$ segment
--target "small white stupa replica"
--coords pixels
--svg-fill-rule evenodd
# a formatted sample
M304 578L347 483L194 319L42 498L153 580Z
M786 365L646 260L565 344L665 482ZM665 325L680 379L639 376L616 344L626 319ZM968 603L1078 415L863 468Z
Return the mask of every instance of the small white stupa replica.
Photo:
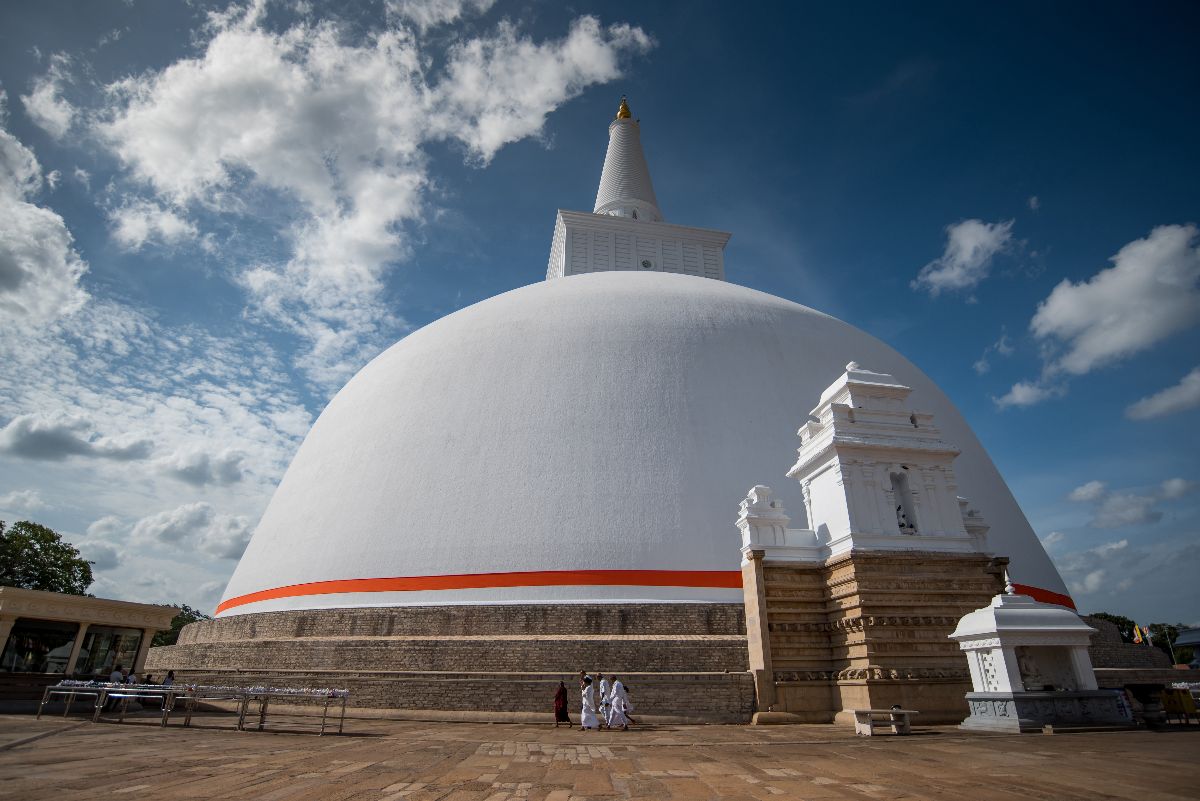
M404 338L369 363L329 402L295 455L232 577L212 621L192 628L150 663L216 681L250 669L330 676L347 670L346 684L371 681L369 705L440 709L476 707L469 682L458 685L462 707L438 675L468 666L527 677L506 703L540 710L546 683L585 667L724 677L732 699L719 713L738 720L761 702L748 679L741 557L728 510L748 485L787 473L789 443L807 411L852 359L881 372L955 444L954 486L938 471L898 470L893 496L915 530L941 533L943 546L970 544L972 535L957 514L959 492L988 516L990 550L1014 558L1022 593L1069 605L1065 587L988 455L952 403L927 376L892 348L853 326L807 307L724 281L727 233L667 223L661 211L640 142L640 126L623 100L612 124L598 192L592 212L558 211L545 279L453 313ZM880 502L875 510L855 506L855 519L882 537L901 524ZM996 591L996 576L977 577L982 583L940 616L953 621ZM800 480L780 488L779 499L793 510L806 507ZM913 683L935 670L916 658L895 669ZM683 704L701 694L663 685L663 703ZM834 683L841 668L825 660L820 681ZM651 680L642 679L639 707L651 702ZM568 634L593 637L588 646L563 639ZM535 654L536 637L559 637ZM480 645L481 635L517 638ZM620 634L655 634L635 642ZM865 481L893 481L881 472Z
M1094 630L1072 611L1017 594L1009 581L1003 594L996 595L990 605L965 615L950 636L967 655L974 690L966 695L971 715L960 725L965 729L1012 732L1041 730L1044 726L1067 727L1106 725L1132 725L1132 718L1118 690L1099 690L1087 648Z

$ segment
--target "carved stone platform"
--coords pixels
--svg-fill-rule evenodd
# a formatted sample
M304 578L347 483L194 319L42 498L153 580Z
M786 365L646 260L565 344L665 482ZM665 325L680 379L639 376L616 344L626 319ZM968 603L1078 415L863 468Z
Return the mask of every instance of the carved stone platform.
M1111 690L1086 691L1002 692L972 692L965 695L971 714L959 727L968 730L1006 732L1012 733L1041 730L1044 725L1050 724L1057 728L1090 727L1133 727L1133 720L1120 701L1120 692Z

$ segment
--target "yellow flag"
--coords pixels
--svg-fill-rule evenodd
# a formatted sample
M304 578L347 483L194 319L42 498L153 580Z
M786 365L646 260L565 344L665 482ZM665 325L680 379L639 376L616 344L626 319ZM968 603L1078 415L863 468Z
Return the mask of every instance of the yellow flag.
M1136 644L1143 644L1143 639L1140 625L1135 624L1133 631L1133 642Z

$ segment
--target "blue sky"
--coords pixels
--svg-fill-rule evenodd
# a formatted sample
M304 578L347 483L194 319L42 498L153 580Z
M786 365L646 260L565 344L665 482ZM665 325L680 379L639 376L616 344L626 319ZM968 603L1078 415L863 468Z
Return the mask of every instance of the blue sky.
M0 12L0 88L5 94L0 156L0 436L0 519L36 519L63 532L97 563L97 595L211 607L306 428L341 384L384 346L450 311L543 278L556 208L590 210L606 146L606 126L623 92L642 121L642 136L662 209L668 221L731 231L726 277L848 319L898 348L940 383L982 438L1084 610L1104 609L1147 620L1200 623L1200 482L1200 279L1197 8L1190 4L822 5L523 3L483 0L397 0L387 3L170 4L134 2L7 4Z

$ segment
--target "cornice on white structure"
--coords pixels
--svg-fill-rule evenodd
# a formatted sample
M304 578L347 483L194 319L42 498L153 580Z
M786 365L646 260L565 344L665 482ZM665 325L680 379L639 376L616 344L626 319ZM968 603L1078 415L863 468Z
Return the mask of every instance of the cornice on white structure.
M952 553L986 553L987 522L959 496L952 463L961 451L942 439L931 414L907 408L911 389L888 374L868 371L851 361L842 376L820 394L820 402L800 430L799 459L787 474L801 483L809 525L808 529L786 529L787 513L777 501L770 501L770 488L758 485L742 503L738 520L744 561L752 549L764 551L764 557L788 561L820 561L852 551L918 551Z
M724 280L724 248L731 235L725 232L664 223L643 222L626 217L562 210L557 215L546 279L604 271L668 272Z

